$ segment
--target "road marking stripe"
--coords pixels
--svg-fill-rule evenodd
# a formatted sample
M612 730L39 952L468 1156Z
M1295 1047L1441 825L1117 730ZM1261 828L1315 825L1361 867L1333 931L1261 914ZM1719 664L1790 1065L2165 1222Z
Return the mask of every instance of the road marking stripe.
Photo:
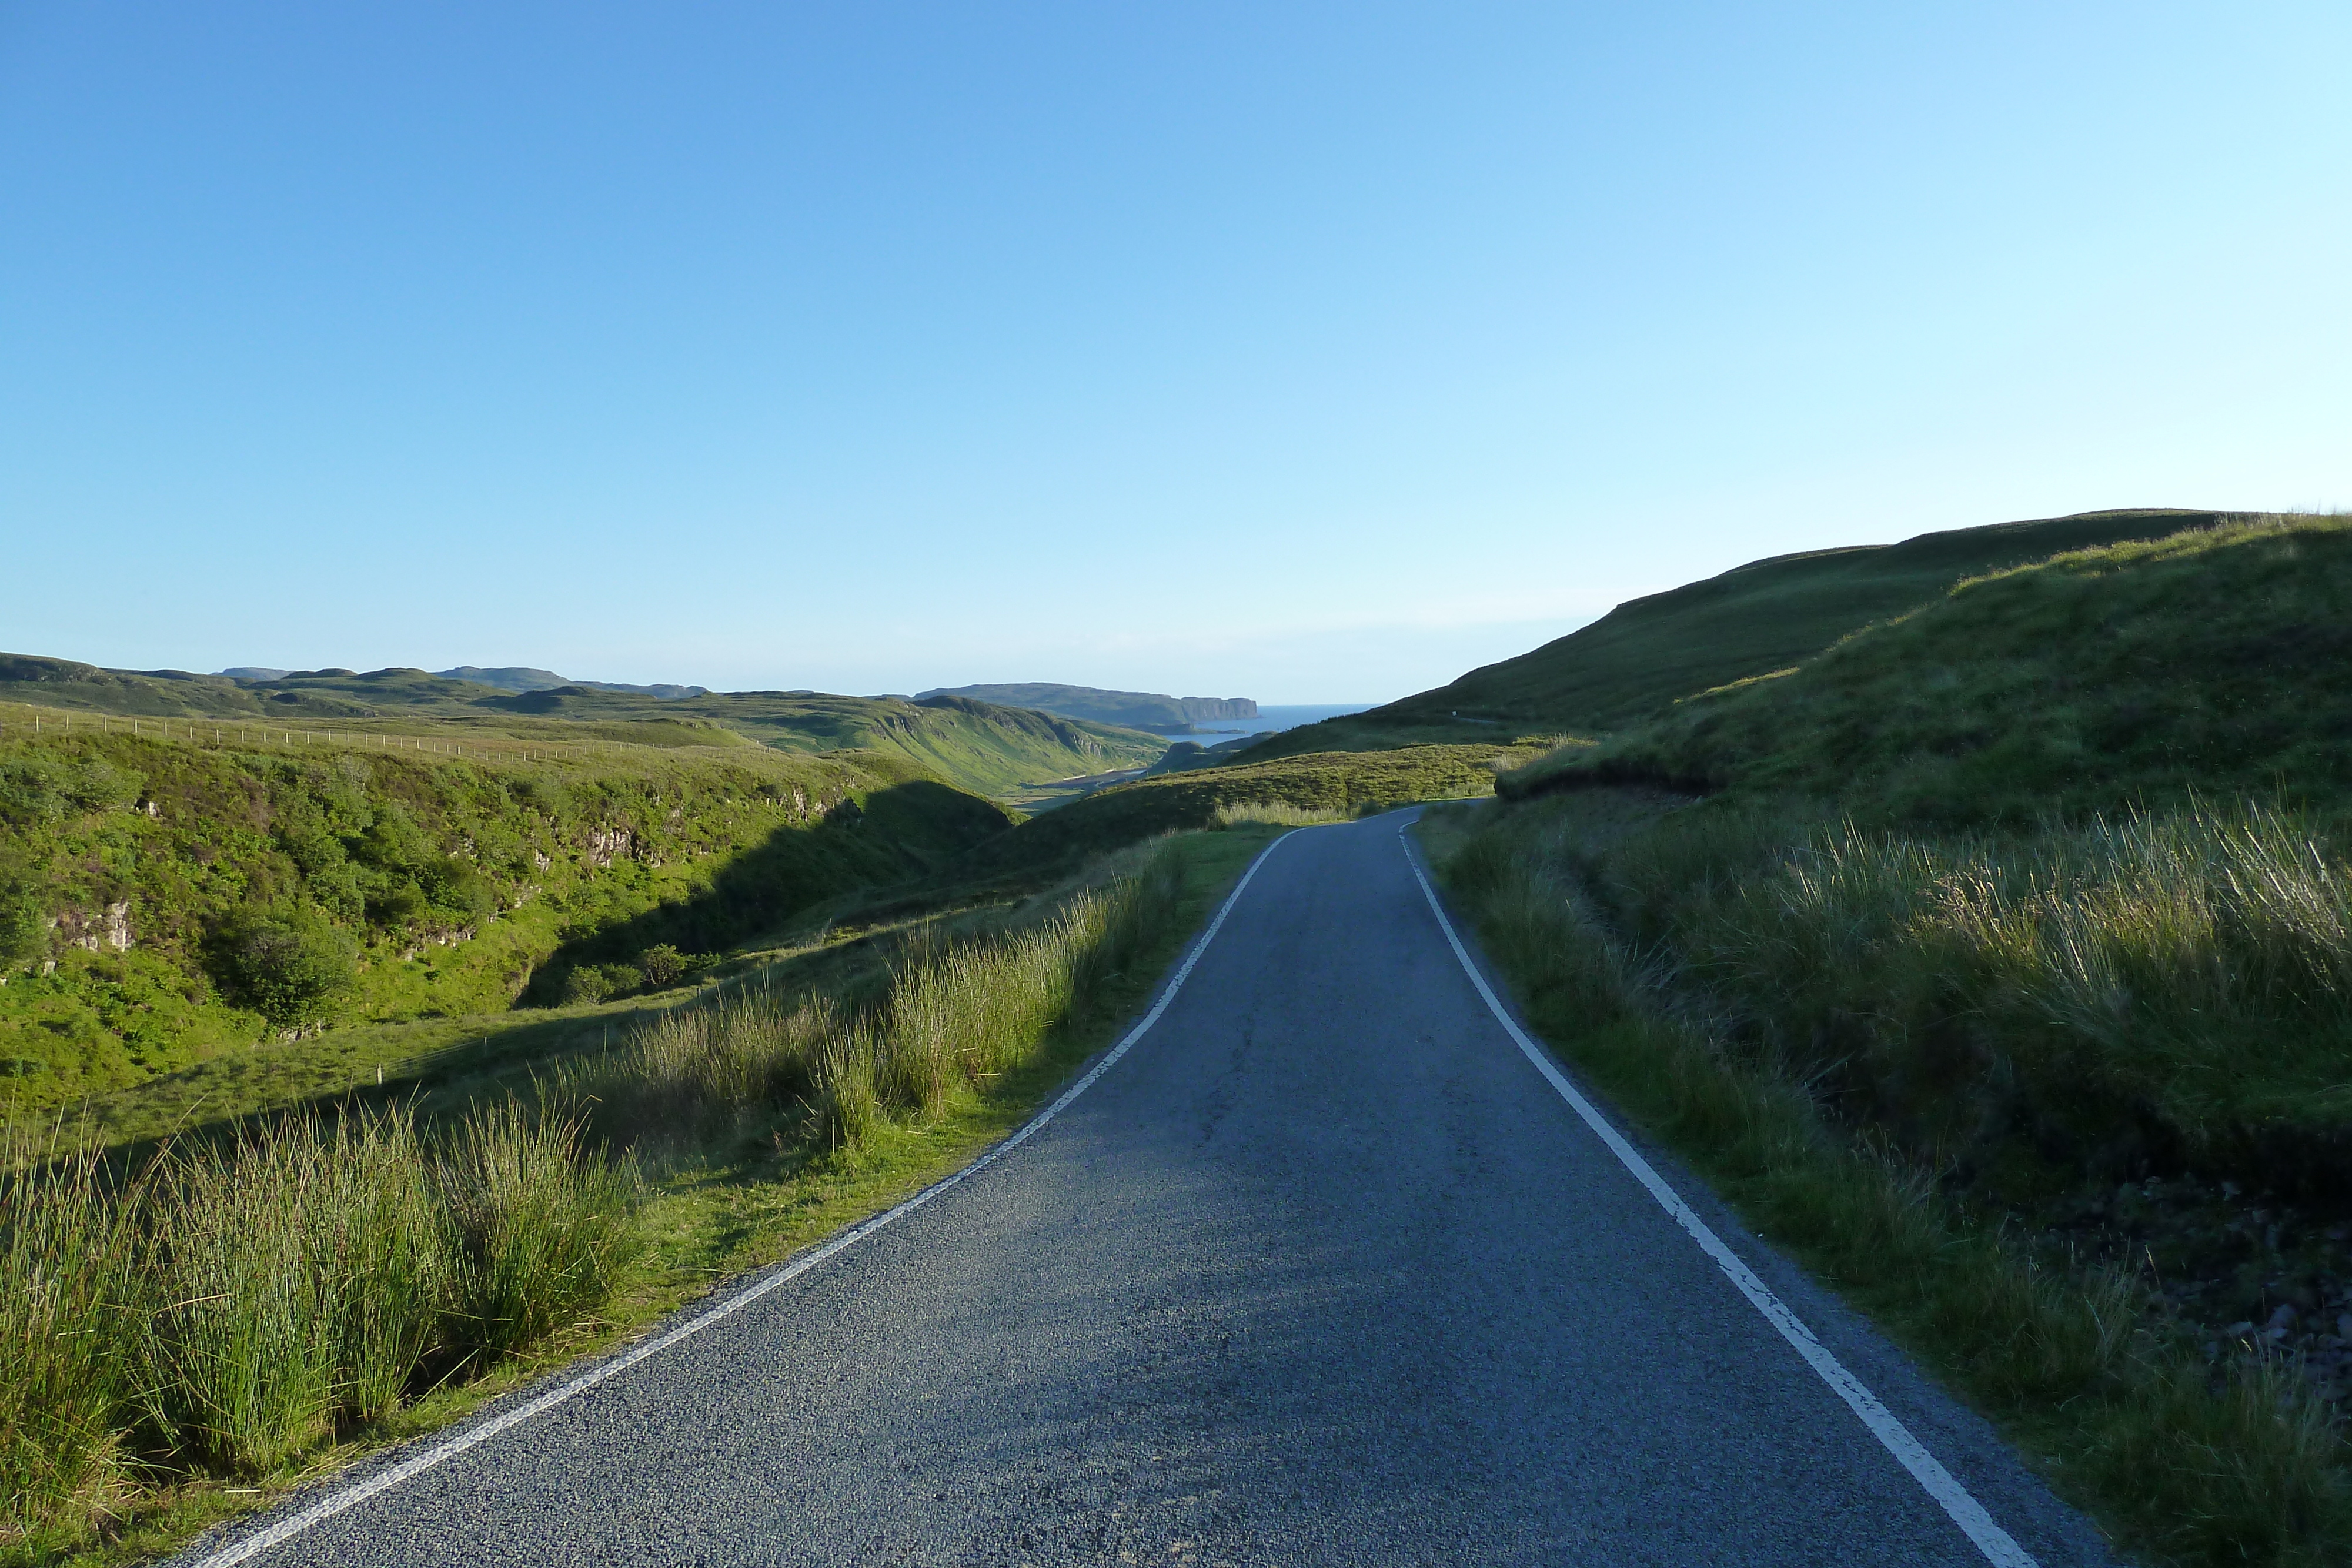
M717 1305L539 1396L335 1492L277 1524L257 1531L197 1560L192 1568L226 1568L246 1561L551 1408L716 1324L885 1227L920 1207L999 1160L1041 1130L1120 1060L1161 1017L1267 857L1292 834L1279 836L1255 859L1142 1019L1068 1090L1003 1141L965 1166L889 1209L870 1218L786 1263Z
M1996 1568L2038 1568L2037 1562L1993 1521L1988 1511L1713 1231L1561 1072L1552 1059L1524 1032L1502 1005L1462 943L1400 826L1399 841L1444 934L1475 988L1529 1061L1685 1231L1689 1234L1749 1301L1848 1406L1889 1453L1911 1474Z

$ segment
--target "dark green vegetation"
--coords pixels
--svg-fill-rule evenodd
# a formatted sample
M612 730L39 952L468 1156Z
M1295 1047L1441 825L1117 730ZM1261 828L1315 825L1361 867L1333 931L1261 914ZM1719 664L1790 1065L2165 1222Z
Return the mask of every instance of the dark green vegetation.
M2147 1552L2179 1562L2326 1563L2352 1556L2352 1461L2342 1415L2352 1376L2352 526L2337 517L2210 520L2170 537L2088 549L1962 580L1786 668L1693 692L1664 713L1501 778L1502 805L1455 826L1450 873L1549 1036L1779 1236L1867 1305L2058 1467L2053 1474Z
M1913 609L1965 579L2086 547L2165 536L2221 522L2227 515L2170 508L2096 513L1921 535L1892 546L1857 547L1770 558L1683 587L1622 604L1597 622L1531 652L1469 673L1447 685L1370 710L1272 736L1251 751L1254 759L1308 751L1375 748L1423 742L1544 734L1588 736L1637 723L1696 693L1789 668L1864 626Z
M1171 735L1191 734L1197 721L1257 717L1257 705L1250 698L1174 697L1160 694L1124 692L1045 683L1025 683L945 688L921 694L919 700L940 696L961 697L993 705L1035 709L1063 716Z
M86 724L34 734L18 712L0 727L0 1103L13 1111L68 1103L327 1026L502 1011L518 1000L588 1000L677 983L702 961L827 898L923 875L1010 826L1003 810L929 779L896 756L853 752L824 758L762 748L544 747L538 756L466 758L311 746L279 748L96 732Z
M518 692L408 669L296 672L267 682L166 672L120 672L55 659L0 654L0 698L87 713L362 734L371 737L435 735L468 737L484 746L572 743L591 738L639 745L690 747L751 743L811 754L856 749L896 756L962 789L1017 801L1043 782L1149 765L1166 743L1139 731L954 697L912 702L799 692L711 694L672 699L644 691L576 685Z

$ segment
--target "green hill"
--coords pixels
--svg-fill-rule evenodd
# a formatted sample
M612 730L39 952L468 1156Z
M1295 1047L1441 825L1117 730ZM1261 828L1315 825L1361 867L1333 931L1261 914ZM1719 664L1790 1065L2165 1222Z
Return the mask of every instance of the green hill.
M571 747L535 756L454 758L336 746L212 743L209 727L169 737L28 725L18 708L0 721L0 1110L59 1104L324 1026L500 1012L521 1000L588 999L656 985L823 900L929 873L1012 825L1008 813L890 753Z
M1043 683L1025 683L944 688L920 694L919 698L947 696L967 698L995 705L1037 709L1063 716L1167 734L1190 734L1198 721L1258 716L1255 699L1184 697Z
M637 685L569 679L553 672L531 667L482 667L467 665L435 673L449 679L490 685L511 692L528 692L574 685L588 689L653 696L664 699L683 699L707 695L708 687L671 684ZM279 675L289 672L271 672Z
M1790 668L1735 681L1675 704L1668 714L1591 747L1570 747L1503 781L1505 793L1524 794L1579 779L1641 779L1697 789L1801 794L1909 820L1943 822L2019 821L2189 794L2284 789L2306 800L2337 800L2352 782L2352 522L2329 517L2205 525L2162 538L2108 545L1965 580L1919 607L1862 631Z
M659 746L706 746L744 740L810 754L852 749L898 755L961 789L1010 800L1024 800L1042 782L1150 765L1166 748L1164 740L1141 731L950 696L910 701L796 692L710 693L687 697L575 685L524 692L402 667L361 674L331 668L253 680L169 671L129 672L30 655L0 655L0 699L117 716L318 726L393 726L418 718L467 726L486 736L547 741L595 738Z
M1912 609L1968 578L2084 548L2158 537L2220 522L2224 514L2180 509L2126 509L1924 534L1893 545L1845 548L1769 558L1674 590L1626 602L1587 627L1518 656L1472 671L1444 686L1365 712L1281 733L1249 749L1253 760L1316 750L1360 749L1433 740L1466 740L1496 730L1594 735L1651 717L1677 698L1796 664L1864 626Z

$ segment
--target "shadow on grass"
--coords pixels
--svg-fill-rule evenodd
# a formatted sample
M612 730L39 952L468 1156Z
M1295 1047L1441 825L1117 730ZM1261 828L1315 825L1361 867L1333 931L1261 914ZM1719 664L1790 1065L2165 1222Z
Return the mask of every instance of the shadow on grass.
M1010 816L989 801L932 780L913 780L841 802L813 828L785 827L725 865L706 887L689 896L565 941L536 972L519 1006L545 1008L561 999L573 972L586 966L637 965L648 949L665 946L687 954L715 954L784 926L793 917L819 904L861 890L884 888L919 879L1013 825Z

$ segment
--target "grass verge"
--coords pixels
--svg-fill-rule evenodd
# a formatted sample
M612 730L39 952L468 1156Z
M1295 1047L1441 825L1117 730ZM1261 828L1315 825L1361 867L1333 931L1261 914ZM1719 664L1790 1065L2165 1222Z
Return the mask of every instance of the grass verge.
M1142 846L1098 863L1052 895L992 921L933 922L895 946L879 994L750 985L649 1020L614 1043L551 1064L541 1094L398 1108L327 1108L166 1154L125 1178L93 1155L15 1166L0 1227L0 1347L33 1375L13 1381L0 1410L0 1454L9 1500L0 1563L114 1564L161 1552L373 1450L434 1430L546 1370L621 1343L732 1275L781 1259L936 1180L1008 1133L1131 1016L1192 932L1278 826L1254 824Z
M2058 1488L2147 1558L2185 1564L2343 1563L2352 1554L2352 1455L2304 1381L2272 1354L2200 1354L2132 1270L2035 1249L1999 1209L1958 1200L1891 1138L1836 1116L1788 1054L1737 1037L1719 1009L1683 985L1666 947L1636 954L1593 902L1585 873L1598 854L1636 844L1661 813L1657 803L1596 791L1526 807L1441 808L1424 816L1422 832L1449 891L1463 903L1538 1031L1637 1123L1688 1161L1754 1228L1793 1253L2004 1427Z

